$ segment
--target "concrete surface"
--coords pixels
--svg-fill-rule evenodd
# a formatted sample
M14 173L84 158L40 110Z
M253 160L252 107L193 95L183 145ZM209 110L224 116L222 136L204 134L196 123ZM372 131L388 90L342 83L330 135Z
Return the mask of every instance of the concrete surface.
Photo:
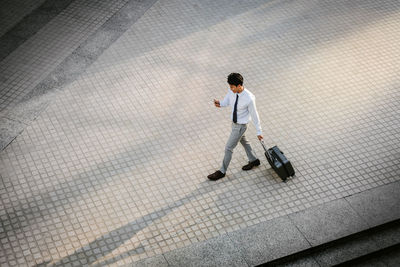
M86 0L73 2L0 61L1 182L0 187L0 265L17 266L50 265L123 265L182 249L272 220L325 205L346 222L351 231L363 230L375 208L358 207L357 197L345 198L365 192L374 200L373 189L386 185L395 187L400 179L400 89L399 79L400 61L399 1L263 1L259 0L245 1L102 1ZM234 70L245 76L245 86L255 94L267 145L278 144L295 166L297 176L284 183L271 171L256 138L254 126L250 125L247 134L263 164L250 172L243 172L240 167L248 161L240 146L236 149L226 178L214 183L205 178L219 167L229 132L229 110L213 108L212 98L222 98L227 91L226 76ZM350 232L334 223L328 231L319 235L329 238ZM299 225L309 242L325 242L307 232ZM319 222L324 223L329 213L311 213ZM356 224L346 221L346 214L365 221ZM394 202L385 200L377 210ZM335 210L344 206L346 213Z
M289 215L289 217L299 229L302 233L305 236L312 246L320 245L328 241L332 241L357 232L361 229L367 229L368 225L344 199L340 199L331 202Z
M383 186L378 189L371 191L367 191L351 196L345 198L351 206L361 215L364 217L367 217L367 222L371 227L375 226L391 221L400 217L400 183L396 183L392 184Z
M287 216L286 216L252 226L229 234L233 243L242 252L243 257L250 266L254 266L271 261L277 258L286 256L307 248L311 247L307 240Z

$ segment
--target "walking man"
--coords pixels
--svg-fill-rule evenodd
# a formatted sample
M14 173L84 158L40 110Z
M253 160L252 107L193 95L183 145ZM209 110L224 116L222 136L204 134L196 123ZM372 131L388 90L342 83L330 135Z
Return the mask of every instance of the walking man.
M255 97L252 93L243 86L243 78L241 74L237 73L232 73L228 76L227 81L231 89L222 101L214 99L214 104L217 108L230 106L232 109L231 115L232 123L232 130L225 148L225 154L221 168L212 174L208 175L209 179L214 181L224 177L232 157L233 151L239 141L243 146L246 152L249 161L247 165L243 166L242 169L246 171L260 165L260 161L256 156L250 144L245 135L248 123L251 118L256 128L257 134L259 140L263 139L259 116L256 108Z

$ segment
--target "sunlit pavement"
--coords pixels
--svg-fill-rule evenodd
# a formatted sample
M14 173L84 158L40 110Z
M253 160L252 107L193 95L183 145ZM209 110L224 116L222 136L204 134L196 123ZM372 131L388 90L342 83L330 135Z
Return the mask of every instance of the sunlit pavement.
M157 263L174 265L164 254L241 230L324 204L346 202L346 197L391 184L397 189L400 179L400 3L394 0L380 1L280 1L205 1L159 0L146 6L146 1L139 2L143 12L129 27L107 26L107 18L122 13L130 21L124 6L128 1L109 1L108 5L99 7L95 1L75 1L0 62L1 110L1 128L4 147L0 154L1 183L0 188L0 266L42 265L113 265L128 264L151 257L161 257ZM294 164L297 175L284 184L269 167L257 138L254 125L249 124L247 135L262 164L248 173L240 169L248 160L240 144L236 149L226 177L216 182L207 181L206 176L219 168L230 131L229 110L214 108L213 99L221 99L228 91L226 77L231 72L239 72L244 76L246 88L254 93L266 143L270 146L277 144ZM41 81L54 77L56 68L75 68L74 57L88 59L107 39L107 35L119 30L120 35L72 79L37 89ZM73 53L90 36L96 38L89 50ZM239 259L237 265L253 264ZM349 205L349 213L353 214L356 207ZM54 43L43 42L46 37Z

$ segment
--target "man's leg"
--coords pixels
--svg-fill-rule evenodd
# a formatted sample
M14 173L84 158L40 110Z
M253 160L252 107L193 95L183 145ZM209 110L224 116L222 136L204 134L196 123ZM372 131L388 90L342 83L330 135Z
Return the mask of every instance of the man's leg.
M240 142L243 146L246 152L247 156L249 160L249 162L253 162L258 159L257 158L250 144L250 143L246 137L245 134L243 134L240 140Z
M234 124L232 124L232 131L225 147L225 154L220 171L225 174L227 170L231 160L234 148L236 147L239 141L244 133L246 129L246 125Z

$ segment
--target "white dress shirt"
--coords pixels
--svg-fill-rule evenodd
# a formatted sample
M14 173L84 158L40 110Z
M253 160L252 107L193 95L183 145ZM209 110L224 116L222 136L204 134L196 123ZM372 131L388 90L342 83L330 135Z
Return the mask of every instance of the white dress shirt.
M258 135L262 135L262 130L258 113L256 108L255 97L250 91L245 88L241 93L233 93L229 88L229 91L222 101L219 102L221 107L231 106L232 110L231 111L231 118L233 121L233 112L236 99L236 95L239 95L238 99L237 108L237 124L247 124L251 119L255 126Z

